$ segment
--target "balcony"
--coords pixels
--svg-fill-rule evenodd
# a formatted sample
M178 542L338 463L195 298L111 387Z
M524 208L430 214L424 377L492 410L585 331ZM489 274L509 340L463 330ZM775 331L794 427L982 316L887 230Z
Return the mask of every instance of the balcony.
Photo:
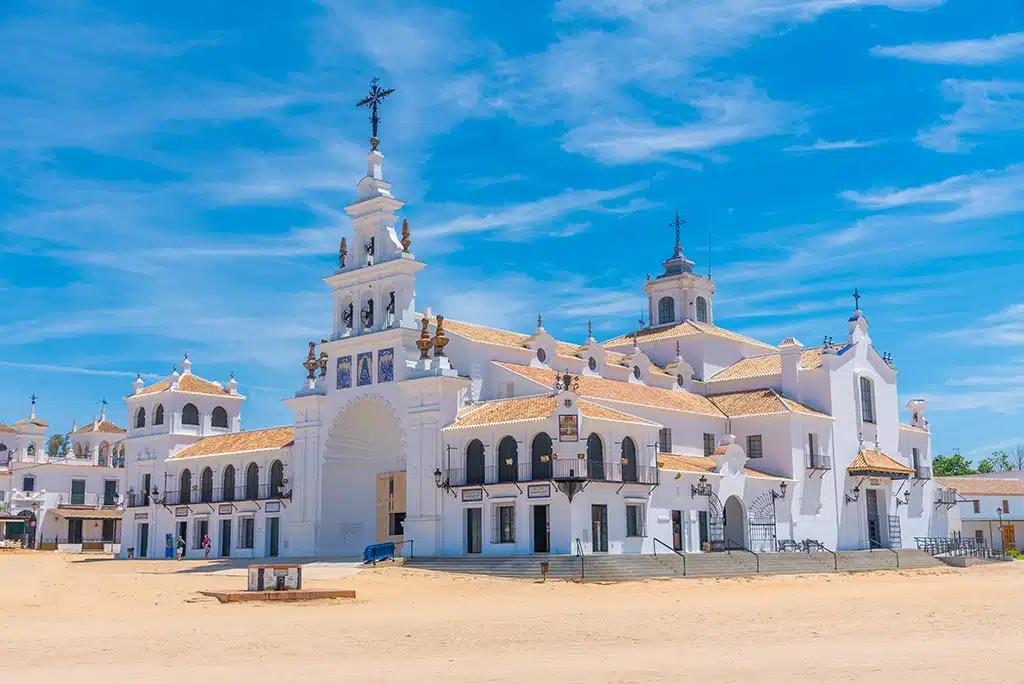
M262 484L249 486L244 485L231 488L195 488L183 491L173 490L167 491L160 495L154 495L150 497L157 503L167 506L182 505L223 503L234 502L291 499L291 492L283 485ZM142 506L147 504L142 502L146 497L142 494L135 494L129 506Z
M115 494L94 494L75 492L68 493L59 493L57 501L57 507L77 506L81 506L98 508L103 507L113 508L119 505L119 497Z
M832 460L830 455L826 454L812 454L807 454L806 465L806 469L814 471L827 471L832 469Z
M491 466L475 469L449 469L446 474L447 480L452 487L574 480L586 480L619 484L657 485L660 481L659 469L655 466L623 465L619 462L604 463L588 461L584 459L555 459L546 463Z
M915 479L922 480L927 480L932 479L932 471L931 467L924 466L920 465L915 465Z

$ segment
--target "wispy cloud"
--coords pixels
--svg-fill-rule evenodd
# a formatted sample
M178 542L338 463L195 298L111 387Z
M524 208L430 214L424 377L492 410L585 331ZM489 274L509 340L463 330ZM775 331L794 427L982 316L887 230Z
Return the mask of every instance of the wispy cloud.
M941 123L920 131L916 137L918 144L937 151L951 153L971 151L978 143L974 138L982 134L1016 132L1024 129L1024 81L979 81L948 79L942 83L942 90L947 101L958 103L960 107L954 113L942 116Z
M116 370L108 370L46 364L9 362L0 360L0 366L18 369L81 375L119 377L128 377L133 378L137 376L136 372ZM141 377L145 379L157 379L165 376L142 372Z
M1024 211L1024 165L1017 164L1000 170L990 170L955 176L936 182L914 187L896 189L892 188L866 192L848 190L841 192L840 196L862 208L877 210L886 210L905 207L923 207L943 210L931 216L933 220L948 222L994 217Z
M1024 56L1024 32L1018 32L981 39L972 39L943 42L919 42L894 46L876 46L869 52L876 57L890 57L913 61L936 64L952 64L977 66L997 63Z
M1017 303L1009 306L994 314L984 317L967 329L958 329L947 332L944 336L958 340L965 344L976 346L996 346L1005 347L1024 346L1024 303ZM1017 368L1021 375L1021 383L1024 387L1024 364L1020 364ZM1005 367L999 372L1005 379L1011 375Z
M801 153L831 151L855 149L868 148L877 146L886 141L882 140L872 140L864 141L853 139L838 141L830 141L819 139L813 143L808 145L793 145L783 148L785 152Z

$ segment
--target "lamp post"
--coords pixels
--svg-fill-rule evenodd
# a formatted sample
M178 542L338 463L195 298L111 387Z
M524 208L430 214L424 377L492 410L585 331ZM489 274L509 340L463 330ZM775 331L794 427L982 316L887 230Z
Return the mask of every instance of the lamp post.
M853 490L853 495L847 494L845 496L845 500L846 504L859 502L860 487L856 485Z
M711 487L708 483L706 476L703 475L699 478L698 485L691 485L691 498L695 498L697 496L710 496L711 492L712 492Z

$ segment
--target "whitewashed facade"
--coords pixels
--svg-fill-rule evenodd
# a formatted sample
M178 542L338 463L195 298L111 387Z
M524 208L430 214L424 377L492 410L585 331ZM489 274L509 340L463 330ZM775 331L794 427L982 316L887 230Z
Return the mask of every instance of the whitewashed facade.
M961 522L960 531L963 537L980 540L993 549L1024 550L1024 471L1012 471L980 475L944 477L938 479L940 486L956 495L949 500L955 502Z

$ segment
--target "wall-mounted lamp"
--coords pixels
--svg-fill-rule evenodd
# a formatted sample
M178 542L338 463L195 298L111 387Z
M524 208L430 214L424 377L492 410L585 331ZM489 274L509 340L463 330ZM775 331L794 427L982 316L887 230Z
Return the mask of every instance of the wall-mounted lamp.
M771 490L772 500L781 500L786 498L787 486L788 486L786 482L781 482L779 486L780 492L776 492L775 490Z
M443 490L447 493L452 495L454 499L457 497L450 484L450 479L446 477L442 480L443 474L438 467L434 472L435 483L436 487Z
M905 505L909 505L911 497L911 492L909 489L905 491L902 498L898 496L896 498L896 503L897 509L901 506Z
M699 478L698 485L691 485L691 498L698 496L710 496L712 492L712 488L708 482L706 476L702 476Z
M846 504L855 503L859 501L860 490L859 486L855 486L853 490L853 495L847 494L845 496L845 500Z

